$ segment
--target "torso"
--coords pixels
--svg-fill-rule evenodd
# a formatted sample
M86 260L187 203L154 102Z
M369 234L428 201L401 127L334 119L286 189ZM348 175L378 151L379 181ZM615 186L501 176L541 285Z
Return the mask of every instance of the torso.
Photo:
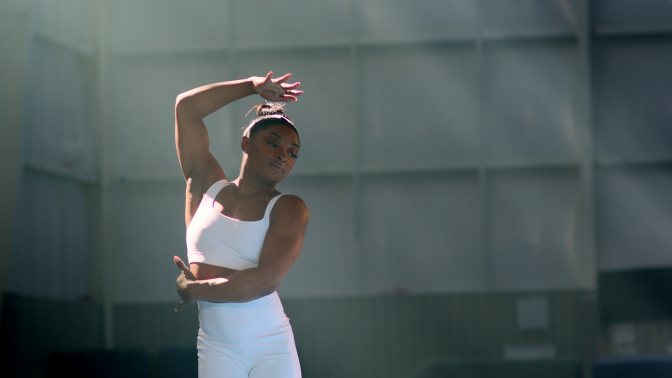
M257 221L263 218L268 202L276 195L280 193L276 190L270 195L243 199L239 200L234 191L237 187L234 188L235 183L231 183L223 188L217 195L213 206L214 210L228 217L244 221ZM238 271L237 270L209 264L205 263L191 263L190 270L198 280L202 280L222 277L225 278ZM197 208L193 211L196 212Z

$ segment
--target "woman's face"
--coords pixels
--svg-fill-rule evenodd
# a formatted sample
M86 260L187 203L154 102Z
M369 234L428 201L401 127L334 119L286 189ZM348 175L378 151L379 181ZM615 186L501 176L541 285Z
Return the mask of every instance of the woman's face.
M298 156L299 148L299 141L298 136L294 130L289 126L284 124L274 124L256 132L251 138L243 138L242 145L243 151L247 152L247 161L244 169L254 171L260 178L265 179L275 183L282 181L290 172Z

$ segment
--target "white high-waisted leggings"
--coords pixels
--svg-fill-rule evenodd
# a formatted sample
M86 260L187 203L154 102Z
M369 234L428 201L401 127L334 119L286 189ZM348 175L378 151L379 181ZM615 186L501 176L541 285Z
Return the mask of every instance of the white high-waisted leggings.
M274 293L251 302L243 303L222 303L198 302L200 326L197 344L199 363L199 378L301 378L301 372L292 330L277 293Z

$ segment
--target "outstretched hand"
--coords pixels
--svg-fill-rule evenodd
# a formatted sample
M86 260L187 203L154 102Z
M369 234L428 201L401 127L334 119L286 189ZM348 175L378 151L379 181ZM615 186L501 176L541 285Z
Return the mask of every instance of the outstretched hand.
M180 275L178 276L176 284L177 286L177 293L179 294L182 301L179 303L175 309L176 312L181 310L184 307L196 301L187 295L186 291L189 281L194 281L197 279L194 275L182 260L178 256L174 256L174 261L176 265L181 271Z
M285 83L291 77L291 73L286 74L278 78L274 79L272 78L273 72L271 71L264 77L255 77L253 80L253 84L256 91L263 98L269 101L276 102L296 102L298 96L304 93L302 90L297 90L301 82L297 82L289 84Z

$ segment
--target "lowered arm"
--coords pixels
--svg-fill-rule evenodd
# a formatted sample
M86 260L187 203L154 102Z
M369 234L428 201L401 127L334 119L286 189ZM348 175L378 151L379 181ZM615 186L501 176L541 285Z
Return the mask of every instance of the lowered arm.
M183 301L187 303L197 300L212 302L248 302L273 293L278 287L300 254L309 218L308 210L304 202L297 196L287 195L280 198L272 211L269 230L266 235L257 267L236 272L225 278L218 278L207 280L196 280L190 279L183 273L177 280L178 291Z

